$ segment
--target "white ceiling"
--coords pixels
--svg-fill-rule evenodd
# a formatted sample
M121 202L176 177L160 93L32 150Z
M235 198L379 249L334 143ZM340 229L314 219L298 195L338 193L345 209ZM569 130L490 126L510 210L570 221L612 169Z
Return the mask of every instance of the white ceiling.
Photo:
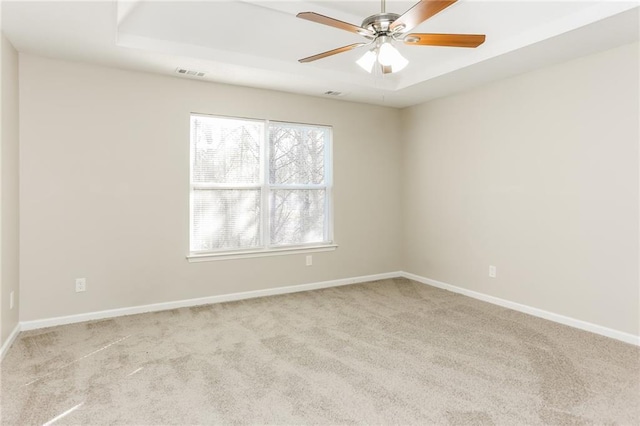
M313 11L359 25L364 18L380 11L380 1L282 1L246 0L242 1L156 1L58 2L2 1L2 29L19 51L50 57L90 62L114 67L174 75L177 67L204 71L206 80L321 96L328 90L343 92L345 100L404 107L537 68L639 40L639 1L533 1L505 0L499 1L461 0L419 26L412 32L486 33L487 41L476 49L397 45L410 64L403 72L383 76L367 74L354 63L364 52L365 47L306 64L299 64L297 59L363 40L359 35L295 18L297 12ZM414 1L388 0L386 10L401 14L413 5Z

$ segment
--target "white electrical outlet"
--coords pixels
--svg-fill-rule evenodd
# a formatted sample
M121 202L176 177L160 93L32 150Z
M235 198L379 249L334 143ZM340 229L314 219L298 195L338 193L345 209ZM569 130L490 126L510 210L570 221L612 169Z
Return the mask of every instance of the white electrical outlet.
M76 292L82 292L86 291L86 278L77 278L75 281L75 286Z
M9 308L12 309L13 309L14 305L14 291L11 291L10 293L9 304Z
M307 255L306 258L306 266L312 266L312 255Z
M496 278L496 267L492 265L490 265L489 268L489 277L494 278Z

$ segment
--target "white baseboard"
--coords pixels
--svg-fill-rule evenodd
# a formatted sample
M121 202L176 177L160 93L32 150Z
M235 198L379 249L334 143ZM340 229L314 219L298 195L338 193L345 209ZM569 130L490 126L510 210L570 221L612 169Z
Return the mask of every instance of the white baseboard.
M8 338L0 348L0 361L2 360L13 343L21 330L21 325L22 324L18 323L10 334Z
M145 305L71 315L38 320L25 321L20 324L23 331L68 324L128 315L209 304L227 302L276 295L306 291L353 284L398 277L402 275L401 271L355 277L314 283L235 293L191 299Z
M632 334L616 330L584 321L543 310L481 293L466 289L442 282L402 271L401 276L425 284L457 293L480 300L521 312L545 319L576 328L615 339L638 346L640 346L640 337Z
M226 302L327 288L398 277L404 277L425 284L457 293L490 303L549 320L635 345L640 347L640 336L638 336L562 315L492 296L459 287L403 271L362 276L321 282L260 290L205 297L108 310L37 320L21 322L14 330L10 337L0 350L0 355L4 355L19 332L29 330L114 317L209 304Z

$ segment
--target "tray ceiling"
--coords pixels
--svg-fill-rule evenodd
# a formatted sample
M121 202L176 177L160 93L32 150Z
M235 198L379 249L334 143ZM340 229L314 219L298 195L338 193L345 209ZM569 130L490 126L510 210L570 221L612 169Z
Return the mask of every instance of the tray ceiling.
M297 63L300 58L363 40L360 36L295 18L297 12L313 11L359 25L364 18L380 11L380 1L217 1L195 2L186 1L36 2L2 2L2 28L19 51L64 59L87 61L115 67L174 75L177 67L205 72L205 76L192 78L321 96L328 91L342 92L345 100L404 107L508 76L638 40L638 2L584 1L495 1L461 0L416 28L414 32L478 33L487 35L486 43L475 49L397 45L398 49L409 61L407 68L398 73L383 76L367 74L354 63L366 50L362 48L307 64ZM389 0L386 11L402 14L416 2Z

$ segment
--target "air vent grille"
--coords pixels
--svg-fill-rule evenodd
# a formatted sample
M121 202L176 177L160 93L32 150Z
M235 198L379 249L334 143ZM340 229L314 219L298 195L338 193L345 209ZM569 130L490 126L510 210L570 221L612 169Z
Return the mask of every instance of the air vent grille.
M199 71L186 69L178 67L177 69L176 67L176 72L177 74L190 76L197 77L204 77L206 73Z
M331 91L327 91L323 94L330 96L341 96L344 94L341 92L337 91L333 91L329 90Z

